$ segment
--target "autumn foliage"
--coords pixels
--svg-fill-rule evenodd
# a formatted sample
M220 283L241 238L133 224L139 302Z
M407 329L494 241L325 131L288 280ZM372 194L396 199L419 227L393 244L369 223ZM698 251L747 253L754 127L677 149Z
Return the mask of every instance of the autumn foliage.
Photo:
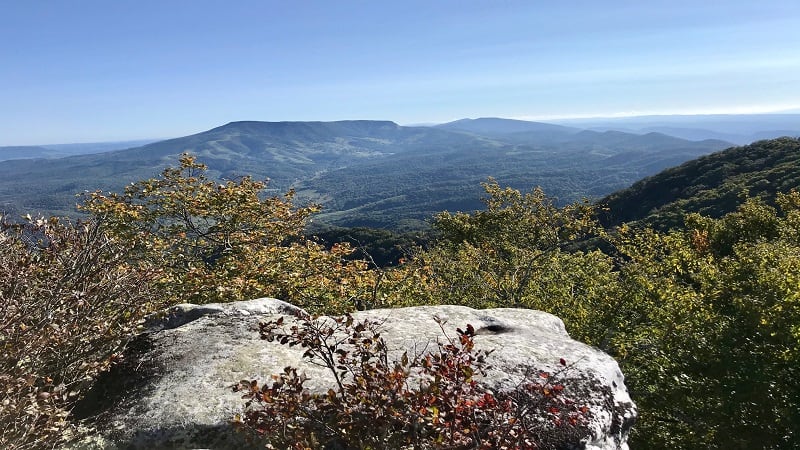
M338 245L328 251L321 245L306 238L303 233L310 216L319 210L315 205L300 207L294 205L292 190L281 196L265 196L266 182L254 180L247 176L221 183L207 178L207 167L188 155L182 155L179 167L166 169L160 177L130 184L122 194L96 192L88 194L81 208L103 222L105 231L116 240L133 243L137 265L158 269L157 288L173 303L190 302L195 303L226 302L268 296L286 299L310 311L326 312L352 310L361 296L370 289L371 276L364 261L344 261L353 250L347 244Z
M139 320L147 312L163 306L150 287L153 273L130 265L131 244L112 240L102 232L98 222L65 223L55 219L30 219L22 224L3 223L0 235L0 362L0 447L6 449L35 449L56 446L72 437L75 428L67 421L71 405L87 391L96 376L116 361Z
M561 374L536 373L512 392L493 392L479 381L488 368L487 356L492 352L475 348L473 327L469 325L452 337L447 334L441 321L443 341L435 343L433 351L414 355L404 352L395 358L380 334L381 324L371 321L355 322L351 315L336 318L306 319L288 324L281 319L261 324L260 335L266 340L303 348L305 357L328 368L336 386L324 393L311 393L304 385L308 378L296 368L289 367L266 383L244 380L235 387L248 399L246 411L239 420L239 426L262 437L270 448L332 448L363 449L393 448L436 449L548 449L560 444L552 437L572 433L576 442L588 432L583 427L588 416L588 409L565 395L565 386L558 381Z

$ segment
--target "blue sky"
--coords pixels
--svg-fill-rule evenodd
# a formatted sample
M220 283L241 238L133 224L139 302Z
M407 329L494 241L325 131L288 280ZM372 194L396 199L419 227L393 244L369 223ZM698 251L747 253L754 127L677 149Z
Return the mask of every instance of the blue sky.
M800 108L800 1L695 1L437 1L296 1L0 0L0 145L63 143L183 136L237 120L307 120L388 119L403 124L448 121L466 117L492 116L533 119L622 115L765 112Z

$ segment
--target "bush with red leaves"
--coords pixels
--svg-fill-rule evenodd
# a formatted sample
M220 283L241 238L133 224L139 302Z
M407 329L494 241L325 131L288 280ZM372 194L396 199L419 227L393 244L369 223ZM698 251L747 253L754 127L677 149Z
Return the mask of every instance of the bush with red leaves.
M584 436L588 409L568 398L557 378L567 368L564 360L559 361L564 368L557 374L542 372L510 392L494 392L476 380L488 370L487 359L491 351L474 349L474 328L469 325L454 338L444 332L444 321L437 320L445 337L432 352L410 356L406 352L395 362L380 334L380 324L372 321L355 322L351 315L338 318L306 319L289 326L281 319L261 324L260 333L264 339L291 346L299 345L306 349L304 356L329 368L337 386L324 393L313 393L304 387L307 378L295 368L287 367L269 383L243 380L235 388L247 399L245 412L234 421L240 428L251 431L266 442L268 448L329 448L352 449L397 448L430 449L549 449L560 445L552 436Z

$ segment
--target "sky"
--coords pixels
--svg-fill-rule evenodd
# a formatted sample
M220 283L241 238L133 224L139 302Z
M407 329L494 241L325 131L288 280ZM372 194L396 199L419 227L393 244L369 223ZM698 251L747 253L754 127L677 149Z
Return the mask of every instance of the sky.
M0 145L27 145L175 137L199 132L233 121L382 119L404 124L439 123L467 117L501 117L536 120L576 117L610 117L655 114L751 113L800 109L800 0L549 1L463 0L282 1L62 0L0 0Z

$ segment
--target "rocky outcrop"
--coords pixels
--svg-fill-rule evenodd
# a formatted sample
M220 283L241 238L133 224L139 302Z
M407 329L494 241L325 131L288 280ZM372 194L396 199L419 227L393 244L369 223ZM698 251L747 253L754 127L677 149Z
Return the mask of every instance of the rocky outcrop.
M76 416L91 419L98 431L75 448L117 448L121 449L186 448L239 449L250 445L228 425L235 414L242 411L244 400L230 388L241 379L267 380L287 366L300 367L310 378L308 388L327 390L333 383L324 368L309 363L301 358L303 350L261 340L257 331L257 322L280 316L304 316L303 311L287 303L272 298L225 304L179 305L150 321L145 331L129 347L123 363L105 377L75 411ZM510 309L476 310L460 306L428 306L366 311L353 314L357 320L368 318L382 322L382 335L391 349L421 349L443 335L434 317L446 319L453 328L470 324L477 330L476 347L496 350L490 356L492 368L481 381L495 389L511 389L533 374L561 370L560 359L568 360L570 387L581 396L580 401L589 407L589 423L577 442L564 442L564 448L605 449L627 449L626 437L636 417L636 409L627 392L622 374L616 362L603 352L573 340L568 335L561 320L550 314L532 310Z

